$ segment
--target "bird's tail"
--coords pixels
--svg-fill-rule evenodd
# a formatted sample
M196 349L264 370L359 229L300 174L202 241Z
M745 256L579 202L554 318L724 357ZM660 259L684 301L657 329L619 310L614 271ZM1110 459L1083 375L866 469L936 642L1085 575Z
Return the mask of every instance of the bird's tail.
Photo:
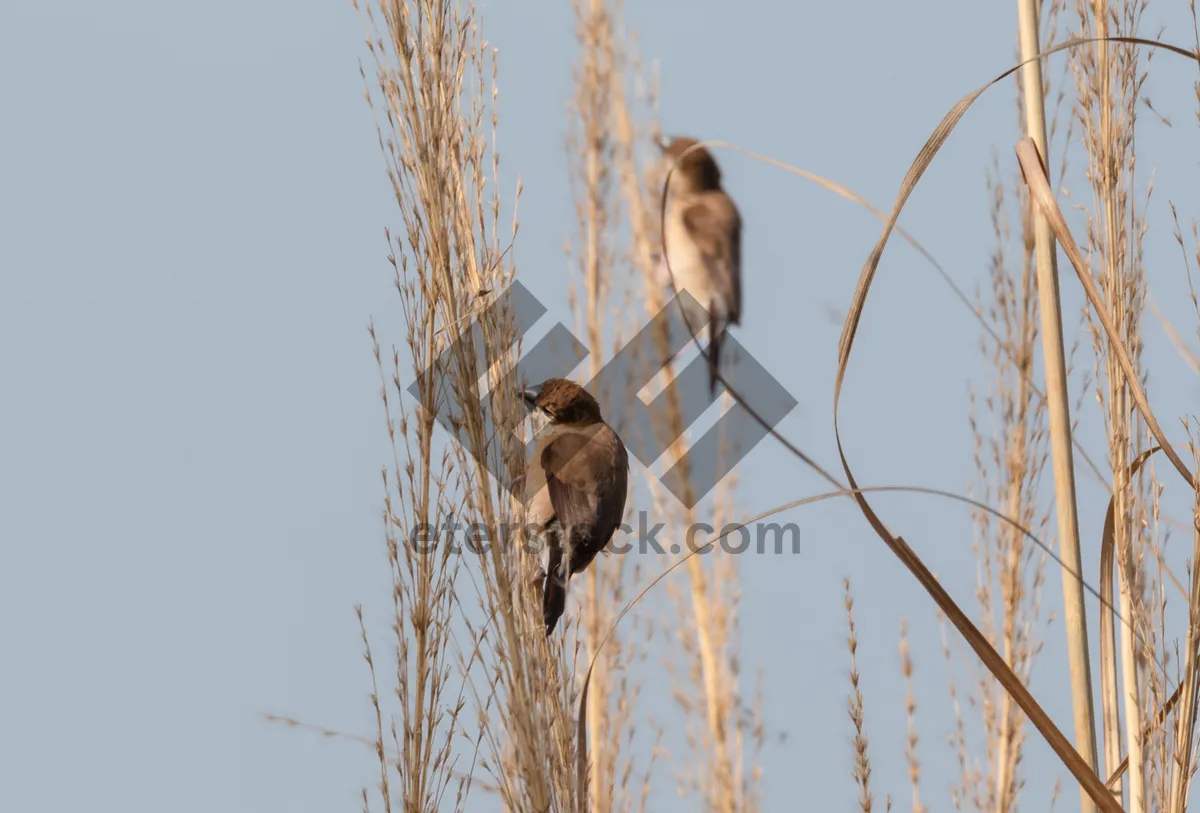
M723 334L723 327L716 311L710 311L709 328L709 342L707 350L708 365L710 382L710 394L715 395L718 381L718 370L721 342Z
M555 545L550 548L543 593L543 611L547 637L552 633L559 619L565 611L568 576L561 546Z

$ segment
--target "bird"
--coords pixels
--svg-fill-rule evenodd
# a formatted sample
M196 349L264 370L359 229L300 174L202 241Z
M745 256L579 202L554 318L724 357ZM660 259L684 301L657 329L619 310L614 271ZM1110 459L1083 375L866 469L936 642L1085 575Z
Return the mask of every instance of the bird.
M568 583L571 577L587 568L606 546L621 523L626 503L629 467L628 453L622 439L602 418L598 402L586 389L567 379L552 378L521 392L525 403L549 421L546 431L539 437L524 476L524 497L527 524L536 527L546 540L548 554L543 587L543 618L548 638L565 610Z
M675 168L669 179L669 192L663 226L664 241L663 252L676 292L686 290L709 312L709 341L707 352L711 394L716 390L721 343L728 325L740 325L742 299L741 262L742 219L734 202L721 186L721 172L711 153L692 138L679 136L672 138L660 137L657 142L666 159L674 163Z

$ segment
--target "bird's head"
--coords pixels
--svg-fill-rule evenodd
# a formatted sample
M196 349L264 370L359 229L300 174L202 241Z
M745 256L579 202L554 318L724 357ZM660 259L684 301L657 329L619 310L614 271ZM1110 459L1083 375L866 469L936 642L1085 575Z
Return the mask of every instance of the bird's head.
M543 413L553 424L586 424L602 421L598 401L582 387L569 380L560 378L552 378L523 391L522 396L529 408Z
M698 140L688 137L681 137L668 138L662 135L658 139L658 144L666 159L675 164L675 170L671 177L671 185L675 190L685 192L694 192L719 189L721 182L721 172L715 160L707 149L700 147Z

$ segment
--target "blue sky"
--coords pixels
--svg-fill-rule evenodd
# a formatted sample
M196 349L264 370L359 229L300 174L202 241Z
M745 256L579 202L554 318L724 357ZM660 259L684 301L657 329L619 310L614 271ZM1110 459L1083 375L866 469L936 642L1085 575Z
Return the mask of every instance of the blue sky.
M369 751L264 724L262 712L284 713L342 730L366 730L369 717L353 604L383 614L387 599L378 474L388 455L366 323L373 317L391 339L403 330L387 267L383 227L400 228L358 71L363 31L349 2L84 3L71 0L0 7L0 415L0 808L27 813L91 810L253 812L358 809L357 788L376 781ZM1014 60L1016 5L923 0L910 4L792 3L630 3L644 56L660 61L665 131L726 140L836 179L887 209L911 160L951 104ZM794 560L742 559L744 668L764 670L766 719L775 734L764 755L766 810L785 810L801 794L821 810L853 804L841 578L854 580L875 790L907 801L903 704L897 652L898 618L911 620L925 803L944 810L957 767L944 739L952 724L932 604L848 504L821 503L796 513L804 549ZM973 467L966 392L981 381L976 322L910 247L893 242L869 299L841 402L846 450L863 484L917 484L964 492ZM803 181L730 152L718 156L746 222L743 343L801 402L779 429L831 469L836 464L830 408L840 320L879 225L868 213ZM506 178L523 177L518 273L557 318L569 322L563 240L572 230L564 141L574 43L569 3L484 3L483 30L500 51L500 145ZM1004 84L976 103L915 193L901 221L969 292L982 283L993 244L983 178L994 149L1009 174L1016 135L1012 84ZM1146 250L1152 296L1187 336L1195 328L1167 201L1187 219L1199 211L1193 65L1162 53L1145 88L1173 128L1142 112L1139 179L1155 175ZM924 497L884 495L874 501L893 529L904 534L966 607L975 581L969 518L962 509ZM765 442L742 466L741 510L745 515L826 488L783 450ZM1168 434L1184 437L1177 419L1193 408L1197 383L1151 317L1144 332L1152 401ZM1071 729L1059 624L1051 626L1033 688L1065 730ZM1094 580L1103 496L1082 474L1079 493L1087 573ZM1151 5L1142 29L1191 48L1186 3ZM1057 768L1047 747L1031 739L1024 766L1030 800L1047 799ZM1083 442L1103 458L1095 400L1085 399ZM1059 574L1050 571L1044 604L1060 615ZM1072 315L1082 298L1066 276L1063 296ZM1075 200L1090 200L1073 155ZM688 809L666 793L661 809Z

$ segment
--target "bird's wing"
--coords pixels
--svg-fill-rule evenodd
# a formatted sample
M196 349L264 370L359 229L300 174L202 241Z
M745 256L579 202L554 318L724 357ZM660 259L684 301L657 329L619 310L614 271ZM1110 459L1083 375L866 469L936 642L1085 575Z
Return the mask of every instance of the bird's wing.
M542 453L540 461L544 472L551 506L560 526L564 528L571 527L590 530L596 519L599 497L598 493L600 482L605 473L597 470L605 461L598 458L588 446L589 436L573 432L562 434L547 445Z
M682 211L682 221L690 237L706 263L715 287L725 301L729 322L739 324L741 305L741 218L731 199L723 192L715 192L701 197Z
M567 542L570 547L569 572L573 574L582 571L601 550L606 547L622 521L627 494L629 464L626 450L621 440L611 428L602 423L582 432L565 435L546 448L541 458L546 475L548 498L559 525L567 534Z

